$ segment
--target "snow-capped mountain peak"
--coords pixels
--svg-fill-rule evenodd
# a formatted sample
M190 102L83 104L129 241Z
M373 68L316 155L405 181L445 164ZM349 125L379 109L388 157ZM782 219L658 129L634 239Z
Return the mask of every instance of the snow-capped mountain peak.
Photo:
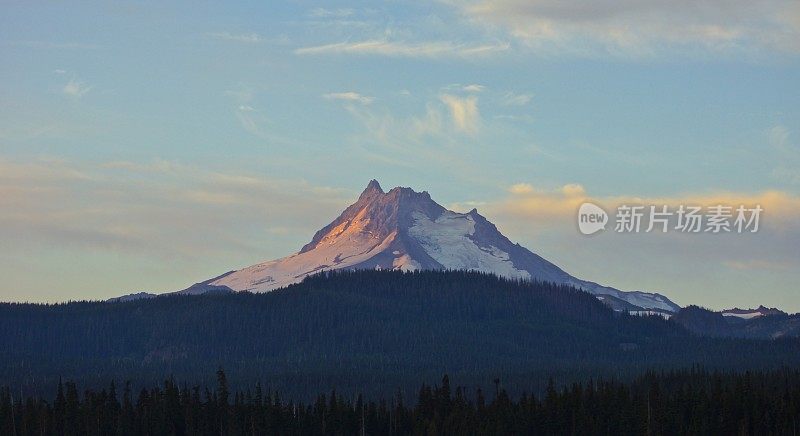
M416 192L410 188L398 187L384 192L377 180L371 180L356 202L348 207L332 222L318 231L299 252L283 258L258 264L224 275L208 283L214 286L226 286L236 291L265 292L298 282L308 275L326 270L341 269L392 269L407 270L432 269L473 270L491 273L506 277L529 280L533 279L571 285L595 294L607 296L604 300L624 302L629 310L651 309L672 312L680 308L664 296L642 292L625 292L575 278L541 257L511 241L501 234L495 226L474 209L465 214L450 211L433 201L427 192Z
M735 317L745 319L751 319L771 315L786 315L786 313L776 308L768 308L762 305L755 309L742 309L736 308L724 310L721 312L724 317Z

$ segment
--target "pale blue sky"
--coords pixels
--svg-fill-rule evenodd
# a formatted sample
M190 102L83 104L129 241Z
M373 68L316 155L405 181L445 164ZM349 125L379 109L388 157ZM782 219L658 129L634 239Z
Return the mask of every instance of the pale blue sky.
M661 0L580 2L487 0L479 1L307 2L17 2L0 5L0 254L0 299L41 301L107 297L135 290L170 291L225 271L294 252L351 201L372 177L387 187L402 185L429 191L438 202L456 208L477 208L512 238L581 277L623 288L662 291L681 304L697 303L717 308L765 303L799 311L800 210L800 8L796 1L719 0L698 4ZM743 199L768 202L763 233L724 238L605 234L586 239L575 231L572 202L561 186L579 184L586 197L611 206L617 199ZM517 183L534 187L511 192Z

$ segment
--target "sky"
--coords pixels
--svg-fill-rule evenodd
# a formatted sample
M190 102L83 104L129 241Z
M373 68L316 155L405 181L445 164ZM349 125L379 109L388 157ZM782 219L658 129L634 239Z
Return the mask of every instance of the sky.
M630 0L300 1L277 2L2 2L0 18L0 300L41 302L107 298L130 292L176 290L230 270L294 253L355 198L374 177L386 188L405 186L430 192L435 201L459 212L475 207L509 237L579 277L623 289L662 292L681 305L696 304L715 309L764 305L800 312L800 3L793 0ZM620 203L763 206L759 232L739 234L617 233L612 230L586 237L576 229L577 208L589 200L612 212Z

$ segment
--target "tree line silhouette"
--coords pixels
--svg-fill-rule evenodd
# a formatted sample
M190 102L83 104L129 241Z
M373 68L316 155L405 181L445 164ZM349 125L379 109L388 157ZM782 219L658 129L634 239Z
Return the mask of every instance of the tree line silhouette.
M452 387L446 374L436 386L422 385L414 402L406 401L401 394L367 402L363 396L346 397L334 392L319 395L310 403L286 401L276 392L267 392L258 384L243 391L231 392L225 373L218 369L216 388L180 385L172 379L134 394L126 383L120 394L115 383L100 391L88 389L81 394L74 382L58 383L56 397L49 401L39 397L16 398L8 388L0 389L0 434L8 435L436 435L532 434L555 435L654 435L797 434L800 411L800 370L788 369L765 372L724 373L696 369L661 373L650 372L627 383L611 380L588 381L557 388L551 379L542 395L510 396L497 378L494 393Z

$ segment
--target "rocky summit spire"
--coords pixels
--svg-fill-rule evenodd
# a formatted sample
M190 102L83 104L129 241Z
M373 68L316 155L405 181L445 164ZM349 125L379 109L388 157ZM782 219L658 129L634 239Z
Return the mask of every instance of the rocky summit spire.
M374 179L372 179L368 184L366 188L362 193L360 197L361 198L362 198L367 195L373 194L375 193L384 194L384 192L381 187L378 181Z

